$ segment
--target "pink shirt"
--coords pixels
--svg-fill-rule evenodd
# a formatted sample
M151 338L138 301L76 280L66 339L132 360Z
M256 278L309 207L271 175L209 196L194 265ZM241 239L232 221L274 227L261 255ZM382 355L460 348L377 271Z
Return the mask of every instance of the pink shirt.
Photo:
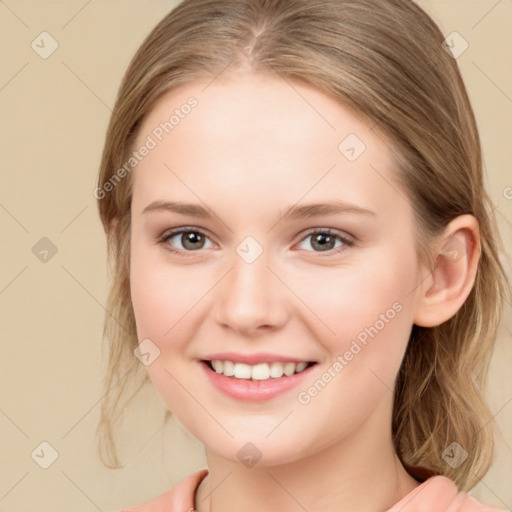
M503 510L485 506L466 493L459 492L453 481L443 476L431 476L397 503L385 512L507 512ZM198 486L208 473L208 469L203 469L188 476L177 484L171 489L145 504L122 510L116 512L195 512L194 497Z

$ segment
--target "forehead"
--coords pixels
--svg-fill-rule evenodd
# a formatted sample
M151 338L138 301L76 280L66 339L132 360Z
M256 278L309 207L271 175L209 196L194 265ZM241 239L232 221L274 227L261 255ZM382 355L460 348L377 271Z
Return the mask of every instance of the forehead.
M135 149L151 139L153 148L137 166L134 174L134 198L154 199L156 188L162 193L175 191L197 201L199 195L223 194L225 198L251 198L263 196L279 204L279 198L286 196L287 203L296 202L306 195L308 200L320 199L327 194L355 202L365 202L373 194L374 207L397 193L382 179L393 179L394 167L388 142L372 129L372 123L313 87L272 76L241 74L214 79L200 80L183 86L161 98L146 118L138 135Z
M237 73L221 78L203 79L184 85L169 93L159 100L146 118L138 137L139 141L146 134L158 129L160 124L170 120L174 113L172 136L167 138L179 138L180 133L187 132L186 126L191 124L221 141L243 140L245 149L256 147L263 141L272 142L271 147L283 144L314 140L313 136L326 138L326 143L332 142L335 146L340 136L352 129L360 138L374 137L371 127L375 124L311 86L278 76L249 73ZM188 109L187 104L193 97L197 105Z

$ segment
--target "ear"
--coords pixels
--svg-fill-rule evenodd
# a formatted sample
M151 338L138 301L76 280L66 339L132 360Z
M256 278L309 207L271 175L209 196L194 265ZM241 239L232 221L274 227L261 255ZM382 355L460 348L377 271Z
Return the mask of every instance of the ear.
M421 283L417 296L414 319L414 323L419 326L428 327L439 325L454 316L461 307L470 293L474 283L481 252L480 245L480 233L478 223L475 217L471 215L462 215L450 222L444 231L435 241L433 247L435 264L429 275Z

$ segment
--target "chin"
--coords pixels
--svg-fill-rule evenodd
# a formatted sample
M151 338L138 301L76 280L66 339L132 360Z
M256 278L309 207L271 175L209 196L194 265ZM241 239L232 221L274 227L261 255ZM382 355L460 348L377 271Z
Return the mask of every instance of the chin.
M246 466L248 468L255 467L259 468L280 466L295 462L303 457L308 455L308 451L305 446L301 446L294 438L289 437L289 443L285 444L279 439L270 440L260 433L252 436L246 432L240 435L238 439L229 439L229 441L218 442L214 442L198 439L205 445L207 452L215 455L234 463ZM300 433L298 433L298 438L301 438Z

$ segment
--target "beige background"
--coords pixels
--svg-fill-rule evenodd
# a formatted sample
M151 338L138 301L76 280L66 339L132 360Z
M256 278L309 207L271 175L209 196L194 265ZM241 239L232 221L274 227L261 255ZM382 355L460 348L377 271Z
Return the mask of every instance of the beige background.
M104 366L101 350L101 333L107 287L105 240L92 194L108 118L122 74L144 36L175 5L175 1L38 1L0 0L0 25L2 60L0 71L1 166L0 221L3 229L0 282L2 357L0 372L0 511L109 511L140 503L163 492L188 474L205 466L202 446L174 422L161 431L162 401L150 389L141 396L123 430L121 455L126 464L121 470L108 470L98 462L94 437L101 395L100 380ZM512 2L508 0L424 1L420 3L437 20L446 36L456 30L470 45L458 59L474 106L482 135L489 185L508 255L512 247L512 190L511 155L512 97ZM508 304L492 364L489 385L489 403L503 434L497 445L495 465L471 494L488 504L512 510L512 375L511 308ZM49 32L59 45L53 54L44 60L30 46L43 30ZM58 457L48 469L42 469L30 455L45 440L58 452ZM31 250L42 237L48 237L58 250L42 263ZM504 261L510 274L510 256Z

